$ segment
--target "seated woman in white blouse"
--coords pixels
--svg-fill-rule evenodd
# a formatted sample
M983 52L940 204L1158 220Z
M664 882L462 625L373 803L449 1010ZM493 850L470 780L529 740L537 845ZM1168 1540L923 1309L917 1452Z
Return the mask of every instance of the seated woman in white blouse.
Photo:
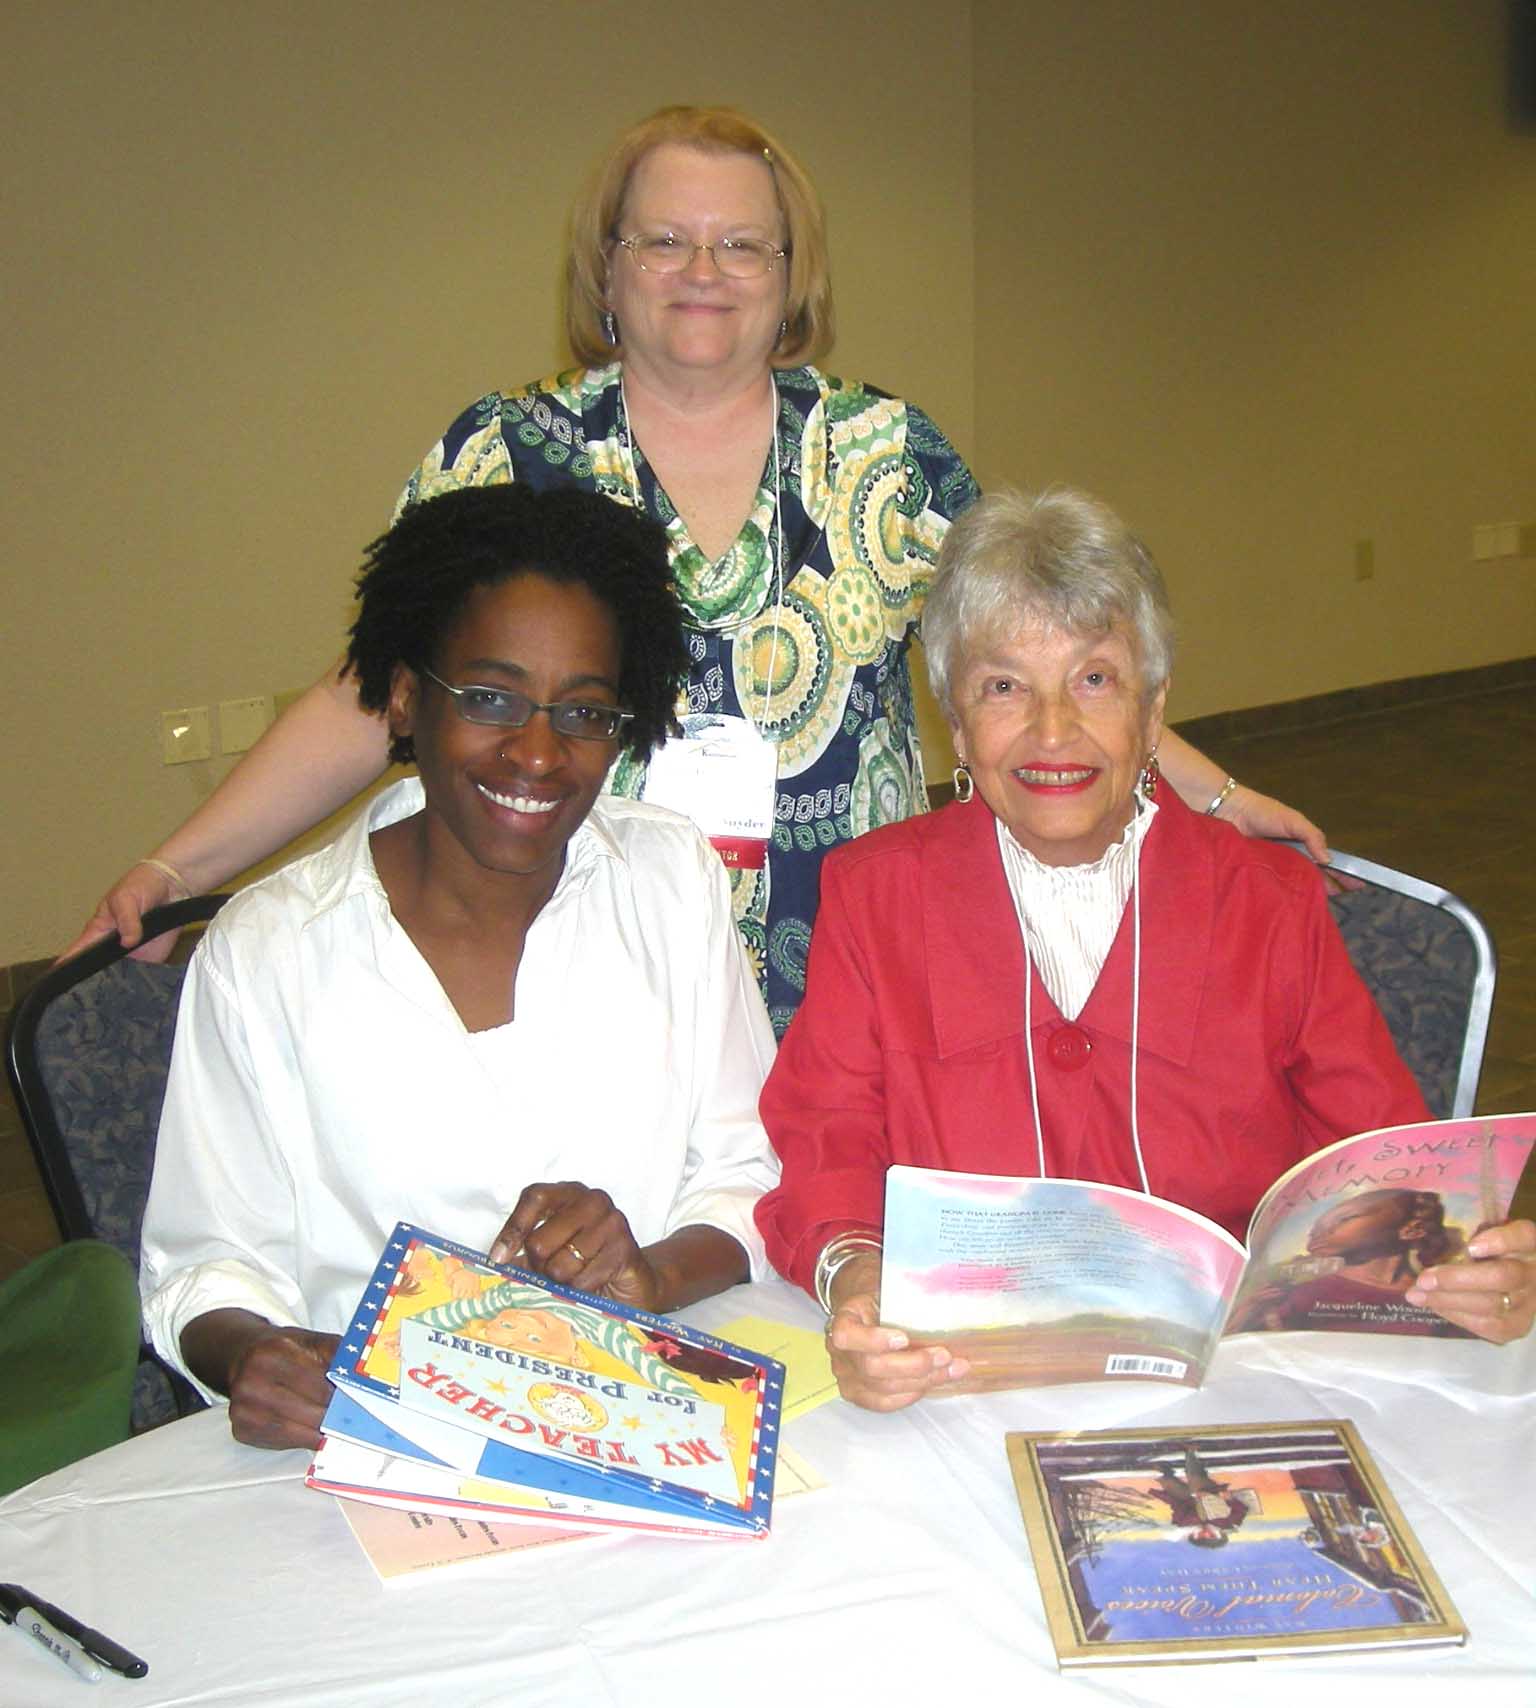
M451 493L414 507L369 551L348 659L363 705L387 714L395 756L420 772L377 797L335 843L243 891L211 925L188 971L144 1231L142 1277L147 1325L157 1349L211 1394L228 1394L234 1435L252 1445L313 1447L329 1392L323 1371L394 1223L401 1218L538 1273L649 1310L668 1311L762 1271L752 1206L778 1173L755 1112L774 1039L731 917L727 878L717 856L684 818L598 793L621 745L643 757L665 735L686 658L661 528L592 494L501 486Z

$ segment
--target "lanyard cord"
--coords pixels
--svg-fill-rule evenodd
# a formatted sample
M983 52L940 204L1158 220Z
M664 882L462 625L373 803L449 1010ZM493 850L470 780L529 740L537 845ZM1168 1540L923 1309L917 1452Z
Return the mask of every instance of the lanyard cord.
M1132 879L1133 934L1133 983L1131 1031L1130 1090L1130 1121L1132 1141L1142 1190L1147 1196L1152 1196L1139 1135L1138 1114L1139 1004L1141 968L1141 918L1139 876L1141 848L1139 844Z
M1134 1153L1143 1194L1151 1195L1139 1134L1138 1109L1139 1002L1141 971L1141 922L1139 872L1141 847L1138 843L1132 875L1131 900L1133 916L1133 980L1131 1026L1130 1091L1130 1125ZM1045 1154L1032 1035L1032 997L1033 967L1022 903L1010 883L1020 928L1025 960L1025 1041L1031 1103L1036 1141L1038 1178L1049 1178L1045 1162Z
M1037 1147L1037 1170L1039 1179L1049 1178L1046 1167L1042 1125L1039 1107L1038 1088L1032 1041L1032 994L1033 972L1027 933L1022 912L1015 904L1019 915L1025 955L1025 1041L1032 1109Z

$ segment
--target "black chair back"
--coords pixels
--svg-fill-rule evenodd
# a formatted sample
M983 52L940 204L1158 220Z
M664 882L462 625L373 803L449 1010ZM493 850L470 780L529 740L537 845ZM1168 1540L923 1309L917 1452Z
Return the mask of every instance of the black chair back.
M120 1249L137 1270L141 1224L150 1181L183 975L183 966L131 960L114 934L49 971L29 990L14 1012L7 1042L7 1066L18 1110L63 1239L96 1238ZM191 1389L146 1352L135 1391L134 1427L145 1428L185 1409ZM145 918L145 938L212 918L227 896L194 897L151 911Z

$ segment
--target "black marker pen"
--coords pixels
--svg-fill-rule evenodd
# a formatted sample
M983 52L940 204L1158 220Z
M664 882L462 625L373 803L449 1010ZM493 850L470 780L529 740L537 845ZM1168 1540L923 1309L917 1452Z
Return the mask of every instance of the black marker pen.
M127 1678L147 1676L148 1664L100 1632L82 1624L60 1608L35 1595L18 1584L0 1584L0 1619L18 1624L80 1676L94 1683L101 1680L101 1665Z

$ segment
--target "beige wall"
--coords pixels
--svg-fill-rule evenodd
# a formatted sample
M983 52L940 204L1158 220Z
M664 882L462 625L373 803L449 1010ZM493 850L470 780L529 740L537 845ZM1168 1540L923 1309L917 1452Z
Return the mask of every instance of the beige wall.
M814 0L724 8L710 0L464 0L451 8L373 0L277 5L268 0L103 1L21 9L8 23L0 101L15 139L6 151L7 245L18 260L4 320L6 504L0 508L0 560L5 567L0 964L60 947L101 888L210 791L224 764L160 764L159 710L300 687L340 646L359 548L385 525L402 480L456 412L485 390L524 382L560 364L556 278L564 210L593 156L616 129L666 100L731 101L748 107L803 155L828 202L843 335L833 365L918 399L967 447L972 401L970 34L963 7L936 32L922 0L890 0L877 11Z
M1506 127L1503 0L1029 0L1028 4L975 6L977 203L977 465L984 481L1071 482L1102 493L1142 531L1168 573L1184 638L1170 714L1186 716L1536 653L1536 562L1470 563L1474 525L1536 520L1536 133ZM1354 580L1355 543L1374 541L1376 579Z
M785 134L816 175L829 205L843 335L833 365L920 400L990 480L1071 480L1103 492L1145 532L1170 572L1187 644L1173 710L1186 715L1536 652L1534 566L1468 564L1474 524L1535 520L1536 139L1504 128L1501 0L984 0L938 8L923 0L780 0L771 10L693 0L468 0L448 9L380 0L275 5L271 0L78 0L11 19L0 77L11 273L0 357L6 377L3 664L5 834L0 837L0 963L52 951L105 883L208 792L222 764L160 765L158 711L301 686L337 650L353 567L420 453L470 398L557 365L557 250L565 205L598 145L621 124L665 100L736 100ZM1375 541L1377 579L1353 581L1354 544Z

